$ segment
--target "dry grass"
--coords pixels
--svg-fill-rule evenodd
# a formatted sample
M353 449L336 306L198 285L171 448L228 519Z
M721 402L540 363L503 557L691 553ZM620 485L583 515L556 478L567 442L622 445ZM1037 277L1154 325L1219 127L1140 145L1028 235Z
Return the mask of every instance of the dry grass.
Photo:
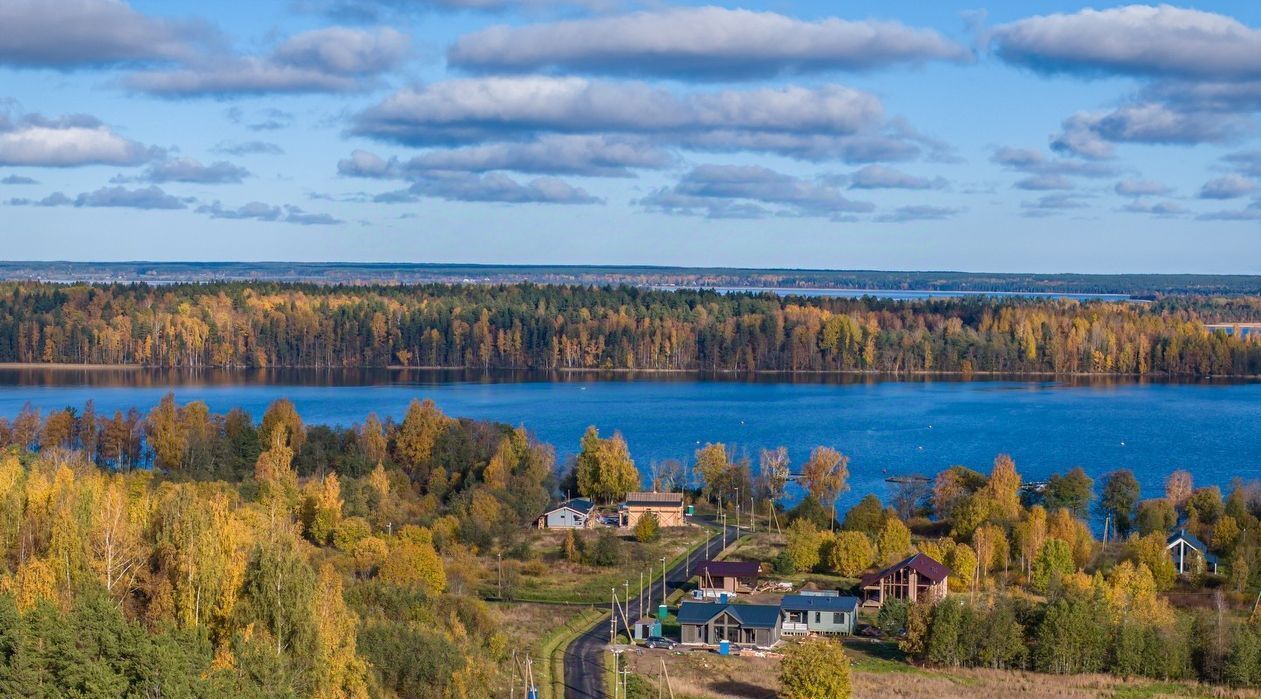
M853 697L924 697L932 699L987 699L991 697L1021 697L1029 699L1108 697L1114 699L1152 699L1170 697L1237 699L1261 696L1261 692L1207 686L1190 683L1163 682L1098 675L1055 676L1028 672L973 669L941 670L917 668L900 661L884 659L848 649L854 665ZM703 699L747 698L760 699L779 696L779 660L772 658L744 657L724 657L705 652L668 653L646 651L629 654L632 670L655 688L659 680L662 660L666 663L676 697Z

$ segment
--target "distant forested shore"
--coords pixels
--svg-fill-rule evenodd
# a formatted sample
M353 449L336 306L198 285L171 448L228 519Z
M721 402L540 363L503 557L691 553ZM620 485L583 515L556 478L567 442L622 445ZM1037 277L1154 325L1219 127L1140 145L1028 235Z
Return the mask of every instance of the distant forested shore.
M1261 375L1261 334L1209 329L1207 325L1261 321L1261 297L1177 296L1142 304L1108 301L982 297L905 301L870 298L831 298L692 290L658 291L632 286L438 284L353 286L263 282L149 285L100 285L9 282L0 285L0 363L131 365L162 367L329 368L442 367L477 369L741 372L865 372L889 374L974 373L1199 377Z
M1148 299L1172 295L1261 295L1261 275L1012 273L944 271L904 271L661 266L649 265L523 265L434 263L154 261L110 262L72 261L0 261L0 280L108 283L146 283L155 284L225 282L295 282L329 284L404 284L447 283L512 284L526 282L559 285L623 285L653 287L821 289L892 291L1029 293L1075 295L1089 294L1122 295Z

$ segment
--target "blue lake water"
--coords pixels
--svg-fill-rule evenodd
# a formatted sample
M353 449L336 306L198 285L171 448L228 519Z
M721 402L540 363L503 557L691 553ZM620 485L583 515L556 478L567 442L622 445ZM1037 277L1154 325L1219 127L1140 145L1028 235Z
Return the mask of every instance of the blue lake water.
M1025 479L1036 479L1080 465L1095 478L1118 467L1133 469L1150 497L1162 492L1164 476L1178 467L1192 470L1198 484L1229 485L1233 478L1261 479L1261 383L1208 384L1023 381L875 381L833 378L830 382L703 380L692 377L596 377L568 375L557 380L503 377L471 380L461 375L410 372L324 373L319 372L174 374L140 371L0 371L0 415L13 416L28 402L44 410L81 405L92 398L101 414L136 406L146 411L171 389L179 401L204 400L218 413L239 406L258 416L277 397L290 397L307 423L353 424L371 413L400 418L411 398L431 398L449 415L491 419L526 427L555 446L562 458L574 451L586 426L622 431L641 470L656 459L687 458L705 442L720 441L748 453L756 464L758 449L785 445L798 465L816 444L836 447L851 457L850 501L868 492L883 492L887 475L934 472L955 463L986 471L997 453L1011 453Z

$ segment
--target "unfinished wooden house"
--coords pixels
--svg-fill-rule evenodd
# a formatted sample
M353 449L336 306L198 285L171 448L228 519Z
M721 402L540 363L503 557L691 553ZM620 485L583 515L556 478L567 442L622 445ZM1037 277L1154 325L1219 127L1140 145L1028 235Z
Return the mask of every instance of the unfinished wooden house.
M917 553L884 569L861 576L860 585L864 607L881 607L886 599L900 599L908 602L927 601L938 601L946 596L949 570L946 566L923 553Z

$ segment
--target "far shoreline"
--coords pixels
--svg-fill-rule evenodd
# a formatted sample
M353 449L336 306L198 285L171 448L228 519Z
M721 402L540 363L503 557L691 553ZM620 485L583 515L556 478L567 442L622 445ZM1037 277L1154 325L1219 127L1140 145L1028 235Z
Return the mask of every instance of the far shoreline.
M383 366L334 366L300 365L254 366L232 365L174 366L130 364L11 362L0 362L0 371L68 371L103 372L112 371L217 372L456 372L474 375L514 375L533 376L564 375L616 376L625 377L634 375L692 377L696 378L783 377L787 380L800 377L863 377L884 381L899 381L937 378L961 381L976 379L987 381L1031 381L1089 379L1109 379L1138 382L1149 381L1192 384L1219 381L1261 381L1261 374L1225 374L1206 376L1179 374L1091 372L1013 372L986 370L961 371L929 370L915 370L894 372L853 369L812 369L790 370L768 369L680 369L646 368L560 367L556 368L439 366L407 366L394 364Z

